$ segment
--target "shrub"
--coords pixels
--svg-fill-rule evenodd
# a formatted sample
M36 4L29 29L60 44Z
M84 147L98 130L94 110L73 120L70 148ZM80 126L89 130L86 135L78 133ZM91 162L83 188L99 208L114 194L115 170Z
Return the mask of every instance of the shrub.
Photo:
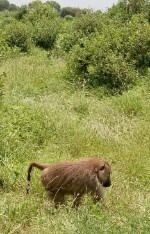
M55 1L46 1L45 4L49 4L54 11L60 12L61 8L61 6L59 5L60 4Z
M120 92L125 89L128 89L132 84L136 82L142 69L147 68L150 64L150 40L149 36L150 34L150 30L149 23L143 15L137 15L132 17L131 21L127 22L125 26L123 25L119 28L114 24L110 22L106 27L105 20L102 24L102 28L94 31L90 31L89 36L85 27L85 31L83 30L85 36L80 38L78 41L78 45L74 46L69 54L68 58L68 72L67 76L71 78L74 82L88 84L94 86L101 86L105 85L110 88L116 89Z
M30 50L31 44L31 31L30 26L20 22L13 22L13 23L7 26L6 31L6 39L9 47L19 47L22 53L23 52L28 52Z
M15 18L18 20L22 20L23 19L26 14L27 16L28 11L28 7L25 5L26 6L22 6L16 11L15 16Z
M82 10L66 27L60 35L59 34L58 40L56 46L62 50L62 51L69 52L74 45L82 45L82 40L87 37L89 37L93 34L98 31L101 31L102 25L101 19L101 15L97 13L93 13L92 11L85 11L84 14Z
M80 9L78 8L69 7L66 7L62 8L60 13L61 17L66 17L64 16L70 15L74 17L75 17L78 12L80 12Z
M24 21L26 22L30 22L34 28L33 33L33 40L35 44L36 45L41 47L45 49L52 49L55 43L56 38L60 28L60 23L57 12L53 10L49 4L43 4L39 2L37 2L34 6L34 7L29 10L28 14L24 17Z
M123 23L127 21L131 20L132 16L142 13L147 19L149 19L150 9L150 5L149 0L119 0L117 4L113 5L109 10L108 8L108 15L109 17L117 22L117 21L121 21Z
M5 56L6 53L8 52L9 48L7 44L6 39L2 32L0 30L0 57L1 59L4 55Z
M49 20L45 19L45 20L40 21L36 23L34 33L33 38L35 45L39 46L45 49L52 49L54 46L59 30L59 21L57 20Z
M102 26L102 22L103 20L101 14L96 13L91 11L84 11L86 12L81 11L78 15L74 21L73 28L74 33L77 33L81 35L79 36L87 36L91 35L91 34L99 31L100 33Z
M120 92L125 89L127 89L130 85L134 83L136 79L138 74L134 68L134 65L126 60L121 53L119 54L112 50L109 41L102 35L98 35L98 36L84 42L83 46L77 46L70 52L68 62L68 72L67 76L74 81L82 84L86 84L94 86L101 86L105 85L116 90Z
M58 17L58 13L51 8L49 4L43 4L37 1L37 3L36 1L34 7L29 10L28 14L25 15L24 20L24 21L29 22L34 26L38 23L36 22L40 22L47 19L48 20L52 20Z
M124 34L126 34L126 39L124 48L122 48L122 49L126 55L128 61L134 61L135 65L138 69L145 68L150 66L150 26L148 20L145 19L143 14L141 14L132 17L131 22L128 23L126 29L124 29Z
M77 34L73 36L73 34L65 32L66 33L59 34L56 42L56 48L60 53L60 51L63 52L69 52L70 50L75 44L79 44L79 41L80 39Z
M137 69L141 70L141 68L145 68L149 66L150 60L149 54L150 50L150 28L148 20L145 18L143 14L138 14L140 15L135 15L130 19L132 20L128 22L127 21L125 25L121 25L118 29L118 25L110 23L107 27L103 28L103 29L102 33L109 46L109 48L116 52L114 53L121 54L125 58L127 62L132 63L134 64Z

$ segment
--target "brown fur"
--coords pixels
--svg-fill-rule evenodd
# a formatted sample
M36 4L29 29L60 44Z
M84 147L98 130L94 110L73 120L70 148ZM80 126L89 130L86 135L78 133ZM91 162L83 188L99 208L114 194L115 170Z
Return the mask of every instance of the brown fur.
M28 169L28 183L27 194L29 191L30 175L33 167L39 168L42 172L41 179L43 185L50 195L54 201L56 206L59 204L63 204L65 195L73 195L74 197L73 203L73 207L78 207L81 197L86 193L90 193L93 197L94 203L103 199L103 187L109 187L111 184L110 176L111 172L111 168L107 161L93 158L88 158L80 160L71 162L63 162L48 164L40 164L35 162L31 163Z

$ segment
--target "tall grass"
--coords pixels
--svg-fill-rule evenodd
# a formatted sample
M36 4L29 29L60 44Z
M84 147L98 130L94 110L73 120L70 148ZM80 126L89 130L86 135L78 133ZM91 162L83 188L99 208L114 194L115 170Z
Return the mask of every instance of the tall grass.
M150 224L150 190L149 186L150 172L150 94L147 88L147 83L142 83L137 87L121 96L109 97L103 99L87 90L78 90L62 78L65 67L65 62L60 59L48 59L47 54L38 50L29 56L22 56L2 61L0 69L2 95L1 96L2 110L1 120L2 124L1 135L0 194L1 198L0 200L1 220L0 225L1 233L41 233L45 234L50 233L71 233L69 234L78 233L141 233L145 234L150 232L149 222ZM61 207L55 210L51 201L49 201L44 190L39 182L40 174L36 169L33 173L31 188L31 195L26 197L25 191L27 168L31 160L42 162L55 162L65 160L74 160L86 156L91 157L95 156L107 159L113 166L112 187L105 190L105 200L106 208L99 204L93 205L91 200L87 195L83 200L81 207L76 211L70 208L71 199L68 199L67 207Z

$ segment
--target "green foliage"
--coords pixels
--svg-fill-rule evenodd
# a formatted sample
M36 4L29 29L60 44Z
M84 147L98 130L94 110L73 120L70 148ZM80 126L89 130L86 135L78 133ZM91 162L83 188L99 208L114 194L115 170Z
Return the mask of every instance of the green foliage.
M5 34L5 32L0 30L0 62L4 59L11 57L16 56L18 55L20 51L19 48L11 48L9 47L7 42L7 38ZM2 73L5 74L5 73L6 72ZM1 78L1 73L0 76Z
M20 7L16 12L7 14L2 14L0 18L0 25L6 34L5 39L1 39L2 43L2 50L4 55L7 45L11 48L19 47L22 52L28 51L31 46L31 37L34 45L49 50L54 50L51 54L58 56L68 56L67 71L67 76L76 83L81 84L100 87L105 90L107 88L120 92L132 86L137 80L141 71L146 71L150 64L150 41L149 37L150 33L149 16L149 3L145 0L139 1L129 0L131 1L121 0L105 13L99 12L95 12L89 9L83 9L67 7L60 9L60 5L54 1L47 1L43 3L40 1L35 1L27 5Z
M125 89L127 89L138 80L138 73L141 69L146 68L150 65L150 37L149 39L150 31L150 27L148 22L143 15L137 15L132 17L131 21L127 22L125 26L121 26L118 28L110 22L105 29L102 21L102 27L98 31L98 33L90 31L91 33L89 37L83 37L80 41L79 45L73 47L69 55L68 64L68 72L67 77L77 83L86 84L97 86L105 85L116 90L120 92ZM85 36L89 31L84 31L84 27L82 31ZM85 30L89 28L86 26Z
M69 52L74 45L82 45L82 40L83 42L84 38L89 37L93 34L98 31L101 31L102 26L101 19L101 15L97 13L95 13L91 11L81 11L63 31L63 32L59 34L58 40L56 46L63 51L68 52Z
M35 24L34 33L33 38L35 45L39 46L45 49L52 49L54 47L55 43L59 30L60 26L59 25L59 21L57 20L49 20L45 19L40 22L40 21Z
M116 22L114 23L119 23L119 22L123 23L127 21L129 18L129 17L128 11L127 6L128 8L126 0L124 1L119 1L118 4L114 5L110 8L109 7L107 14L109 18L110 16L110 19L112 19Z
M65 7L61 9L60 14L61 17L66 17L64 16L70 15L74 17L80 12L80 8L66 7Z
M9 9L9 1L7 0L0 0L0 11L3 11Z
M58 3L55 1L46 1L45 3L50 5L52 9L58 12L60 12L61 8L59 4L60 3Z
M14 4L8 2L10 1L4 0L0 0L0 11L6 11L4 10L14 11L18 9L18 7Z
M9 49L8 44L7 46L6 38L2 31L0 29L0 60L4 55L5 57L5 55Z
M20 22L13 22L13 23L7 26L6 29L6 38L8 46L12 48L12 47L16 47L20 48L20 51L23 52L28 52L30 50L31 46L31 32L30 25L25 24Z
M133 15L140 14L142 13L147 19L149 19L150 9L150 4L149 0L121 0L115 5L114 5L109 9L108 10L108 16L112 19L118 23L118 21L122 22L123 23L130 20L131 19Z
M94 33L99 31L100 33L102 26L102 21L101 23L102 18L100 14L90 11L84 11L86 12L81 11L76 18L74 22L73 27L74 34L77 33L81 36L88 36Z
M41 5L42 4L41 0L34 0L36 1L29 2L28 7L30 8L28 9L33 8L34 8L40 4Z
M124 30L124 34L126 38L126 40L124 43L124 48L122 48L122 52L124 49L124 52L123 52L129 61L134 61L135 65L138 69L145 68L150 66L150 25L148 21L149 20L146 20L143 14L141 14L139 15L133 16L130 22L130 23L127 24L127 28L125 29Z
M126 60L130 63L133 63L137 69L146 68L149 66L150 58L149 60L150 42L149 36L150 32L150 26L148 20L144 17L143 13L138 15L134 15L129 22L128 21L125 25L121 25L118 29L116 25L114 25L110 24L104 31L103 29L103 34L106 39L108 42L110 48L117 53L121 53Z
M149 0L128 0L128 4L127 6L129 15L132 15L142 13L148 13L149 10L150 12L149 8L150 4L149 6L150 3Z
M65 32L67 33L63 33L58 35L58 40L57 38L55 49L60 53L69 52L72 47L79 42L80 38L79 39L77 33L76 36L73 37L73 35L69 33Z
M25 4L24 6L21 6L17 11L15 15L15 18L18 20L22 20L24 17L28 12L28 8Z
M18 6L17 6L14 4L9 4L9 6L8 10L10 11L14 11L18 10Z
M15 20L14 16L14 12L4 11L5 12L0 12L0 28L4 33L5 31L6 25L7 27L9 23L10 24L14 22Z
M66 21L70 21L73 20L73 16L69 15L67 15L64 17Z
M83 85L88 85L96 87L97 86L106 86L111 89L112 88L121 92L129 87L134 82L137 77L137 74L132 64L127 63L127 62L120 53L120 55L115 54L108 46L107 48L107 43L104 38L96 38L98 39L93 39L85 44L84 48L78 47L80 46L75 47L69 55L68 72L67 76L76 83ZM104 45L105 42L105 47Z
M58 15L58 13L54 11L53 10L50 6L49 4L42 4L41 2L37 2L34 6L34 7L29 10L27 15L24 18L24 19L27 23L28 21L33 24L33 26L39 21L45 20L46 19L50 20L55 19Z
M28 23L29 21L33 26L32 34L33 40L36 46L39 46L45 49L52 49L54 46L56 39L58 33L60 29L60 23L57 12L53 11L53 10L49 4L42 4L41 2L37 2L29 11L27 15L24 18L24 22Z

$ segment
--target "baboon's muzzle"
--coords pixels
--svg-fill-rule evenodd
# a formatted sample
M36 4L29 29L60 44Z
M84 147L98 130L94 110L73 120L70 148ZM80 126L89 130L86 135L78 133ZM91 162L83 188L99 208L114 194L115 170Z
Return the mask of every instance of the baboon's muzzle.
M103 187L107 187L111 186L111 181L109 177L104 183L103 181Z

